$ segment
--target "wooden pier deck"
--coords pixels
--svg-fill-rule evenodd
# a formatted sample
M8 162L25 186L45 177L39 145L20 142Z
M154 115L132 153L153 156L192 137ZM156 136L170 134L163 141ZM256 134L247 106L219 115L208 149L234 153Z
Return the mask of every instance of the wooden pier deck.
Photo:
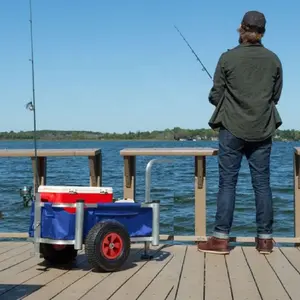
M79 254L72 267L47 267L42 259L32 256L33 246L31 242L0 242L0 299L63 299L136 300L148 300L152 299L159 300L171 299L184 300L192 299L221 300L256 300L260 299L269 300L299 299L300 273L300 250L295 247L275 247L274 252L267 256L258 254L254 247L235 247L229 256L205 254L198 252L195 245L175 245L171 244L163 245L150 249L154 256L153 261L144 261L140 259L141 249L142 244L133 244L129 260L119 272L111 273L98 273L91 270L83 252Z
M91 269L87 261L84 251L80 252L72 266L55 267L46 265L43 259L33 256L33 244L19 240L6 242L0 240L0 300L31 299L52 299L147 300L246 300L283 300L300 300L300 248L296 247L300 245L300 148L296 148L294 154L294 229L294 237L275 237L276 245L273 253L267 256L259 254L253 245L254 237L233 237L232 242L248 243L253 246L236 246L228 256L198 253L195 245L177 245L172 241L193 241L206 239L206 157L217 155L217 149L198 148L182 149L142 149L123 149L120 154L124 157L124 198L135 198L136 186L136 156L146 155L153 156L194 156L194 178L195 200L195 231L193 236L160 235L161 240L170 243L150 249L155 258L150 261L141 260L142 244L133 244L130 257L121 270L114 273L98 273ZM90 163L91 186L101 186L101 151L93 153L87 153ZM15 238L19 239L29 237L26 232L19 233L1 232L0 239ZM293 245L293 247L282 247L286 243ZM7 153L0 153L0 156L7 156ZM32 156L32 152L25 155Z

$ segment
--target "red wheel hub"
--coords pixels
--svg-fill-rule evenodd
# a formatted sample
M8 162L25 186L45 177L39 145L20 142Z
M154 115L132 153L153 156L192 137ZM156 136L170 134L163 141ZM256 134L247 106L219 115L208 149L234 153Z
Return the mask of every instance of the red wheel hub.
M121 237L119 234L115 233L110 233L106 235L103 240L101 249L104 256L108 259L115 259L121 254L123 246L123 242Z

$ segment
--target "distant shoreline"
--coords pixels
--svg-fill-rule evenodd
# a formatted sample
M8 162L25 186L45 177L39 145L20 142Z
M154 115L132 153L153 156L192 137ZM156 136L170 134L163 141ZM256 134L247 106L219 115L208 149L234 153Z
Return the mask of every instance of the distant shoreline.
M182 141L180 141L172 139L103 139L101 140L93 139L45 139L39 139L36 141L41 142L109 142L140 142L188 142L192 144L196 142L218 142L218 139L214 140L205 139L193 141L188 140ZM0 142L26 142L33 141L33 139L0 139ZM284 140L276 139L272 142L300 142L300 140Z
M61 141L80 142L108 142L106 141L115 142L120 142L124 141L129 142L135 142L139 141L152 142L158 141L165 142L183 142L181 141L177 141L173 139L104 139L100 140L94 139L56 139L58 140L52 139L39 139L36 141L44 141L42 142L48 141L57 142ZM0 139L0 143L2 141L16 142L21 141L32 141L32 139ZM212 140L198 140L195 142L203 141L207 141L212 142ZM189 140L185 141L188 142L192 143L196 141L188 141Z
M61 141L80 142L100 142L113 141L117 142L124 141L134 142L139 141L176 141L174 140L165 140L151 139L145 140L147 139L105 139L101 140L93 139L55 139L39 139L36 141L44 141L42 142L48 141L57 142ZM2 141L16 142L21 141L31 141L34 139L0 139L0 143ZM209 141L208 139L207 141Z
M135 131L137 132L130 131L121 133L113 132L78 131L64 130L36 130L36 136L38 141L76 141L80 142L84 141L88 142L91 141L95 142L106 141L114 141L118 142L123 141L166 141L217 141L219 132L209 128L191 129L187 129L176 127L171 129L144 131ZM32 131L21 131L17 132L11 131L0 132L0 141L29 141L34 139L35 133ZM273 137L275 141L300 141L300 131L296 130L277 130Z

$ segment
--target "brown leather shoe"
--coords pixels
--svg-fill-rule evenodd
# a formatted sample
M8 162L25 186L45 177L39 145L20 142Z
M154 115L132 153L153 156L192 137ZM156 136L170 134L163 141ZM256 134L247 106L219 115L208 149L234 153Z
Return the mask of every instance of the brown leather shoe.
M267 239L257 238L255 239L256 243L256 249L257 249L259 253L264 254L270 254L273 250L273 239Z
M204 252L208 253L219 254L225 255L230 253L229 248L229 240L227 239L222 239L214 237L210 237L206 242L198 242L197 248L198 246L198 251Z

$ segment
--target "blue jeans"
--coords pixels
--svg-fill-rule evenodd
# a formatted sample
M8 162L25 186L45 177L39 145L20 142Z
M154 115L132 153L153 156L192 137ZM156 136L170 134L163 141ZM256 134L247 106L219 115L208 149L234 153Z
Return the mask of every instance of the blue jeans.
M213 236L220 238L228 238L232 224L235 205L236 187L239 172L243 155L245 155L249 164L255 197L257 234L259 238L272 238L273 212L272 194L270 184L270 159L272 144L272 137L262 142L247 142L234 136L226 128L221 128L219 134L219 190L217 200L217 209Z

